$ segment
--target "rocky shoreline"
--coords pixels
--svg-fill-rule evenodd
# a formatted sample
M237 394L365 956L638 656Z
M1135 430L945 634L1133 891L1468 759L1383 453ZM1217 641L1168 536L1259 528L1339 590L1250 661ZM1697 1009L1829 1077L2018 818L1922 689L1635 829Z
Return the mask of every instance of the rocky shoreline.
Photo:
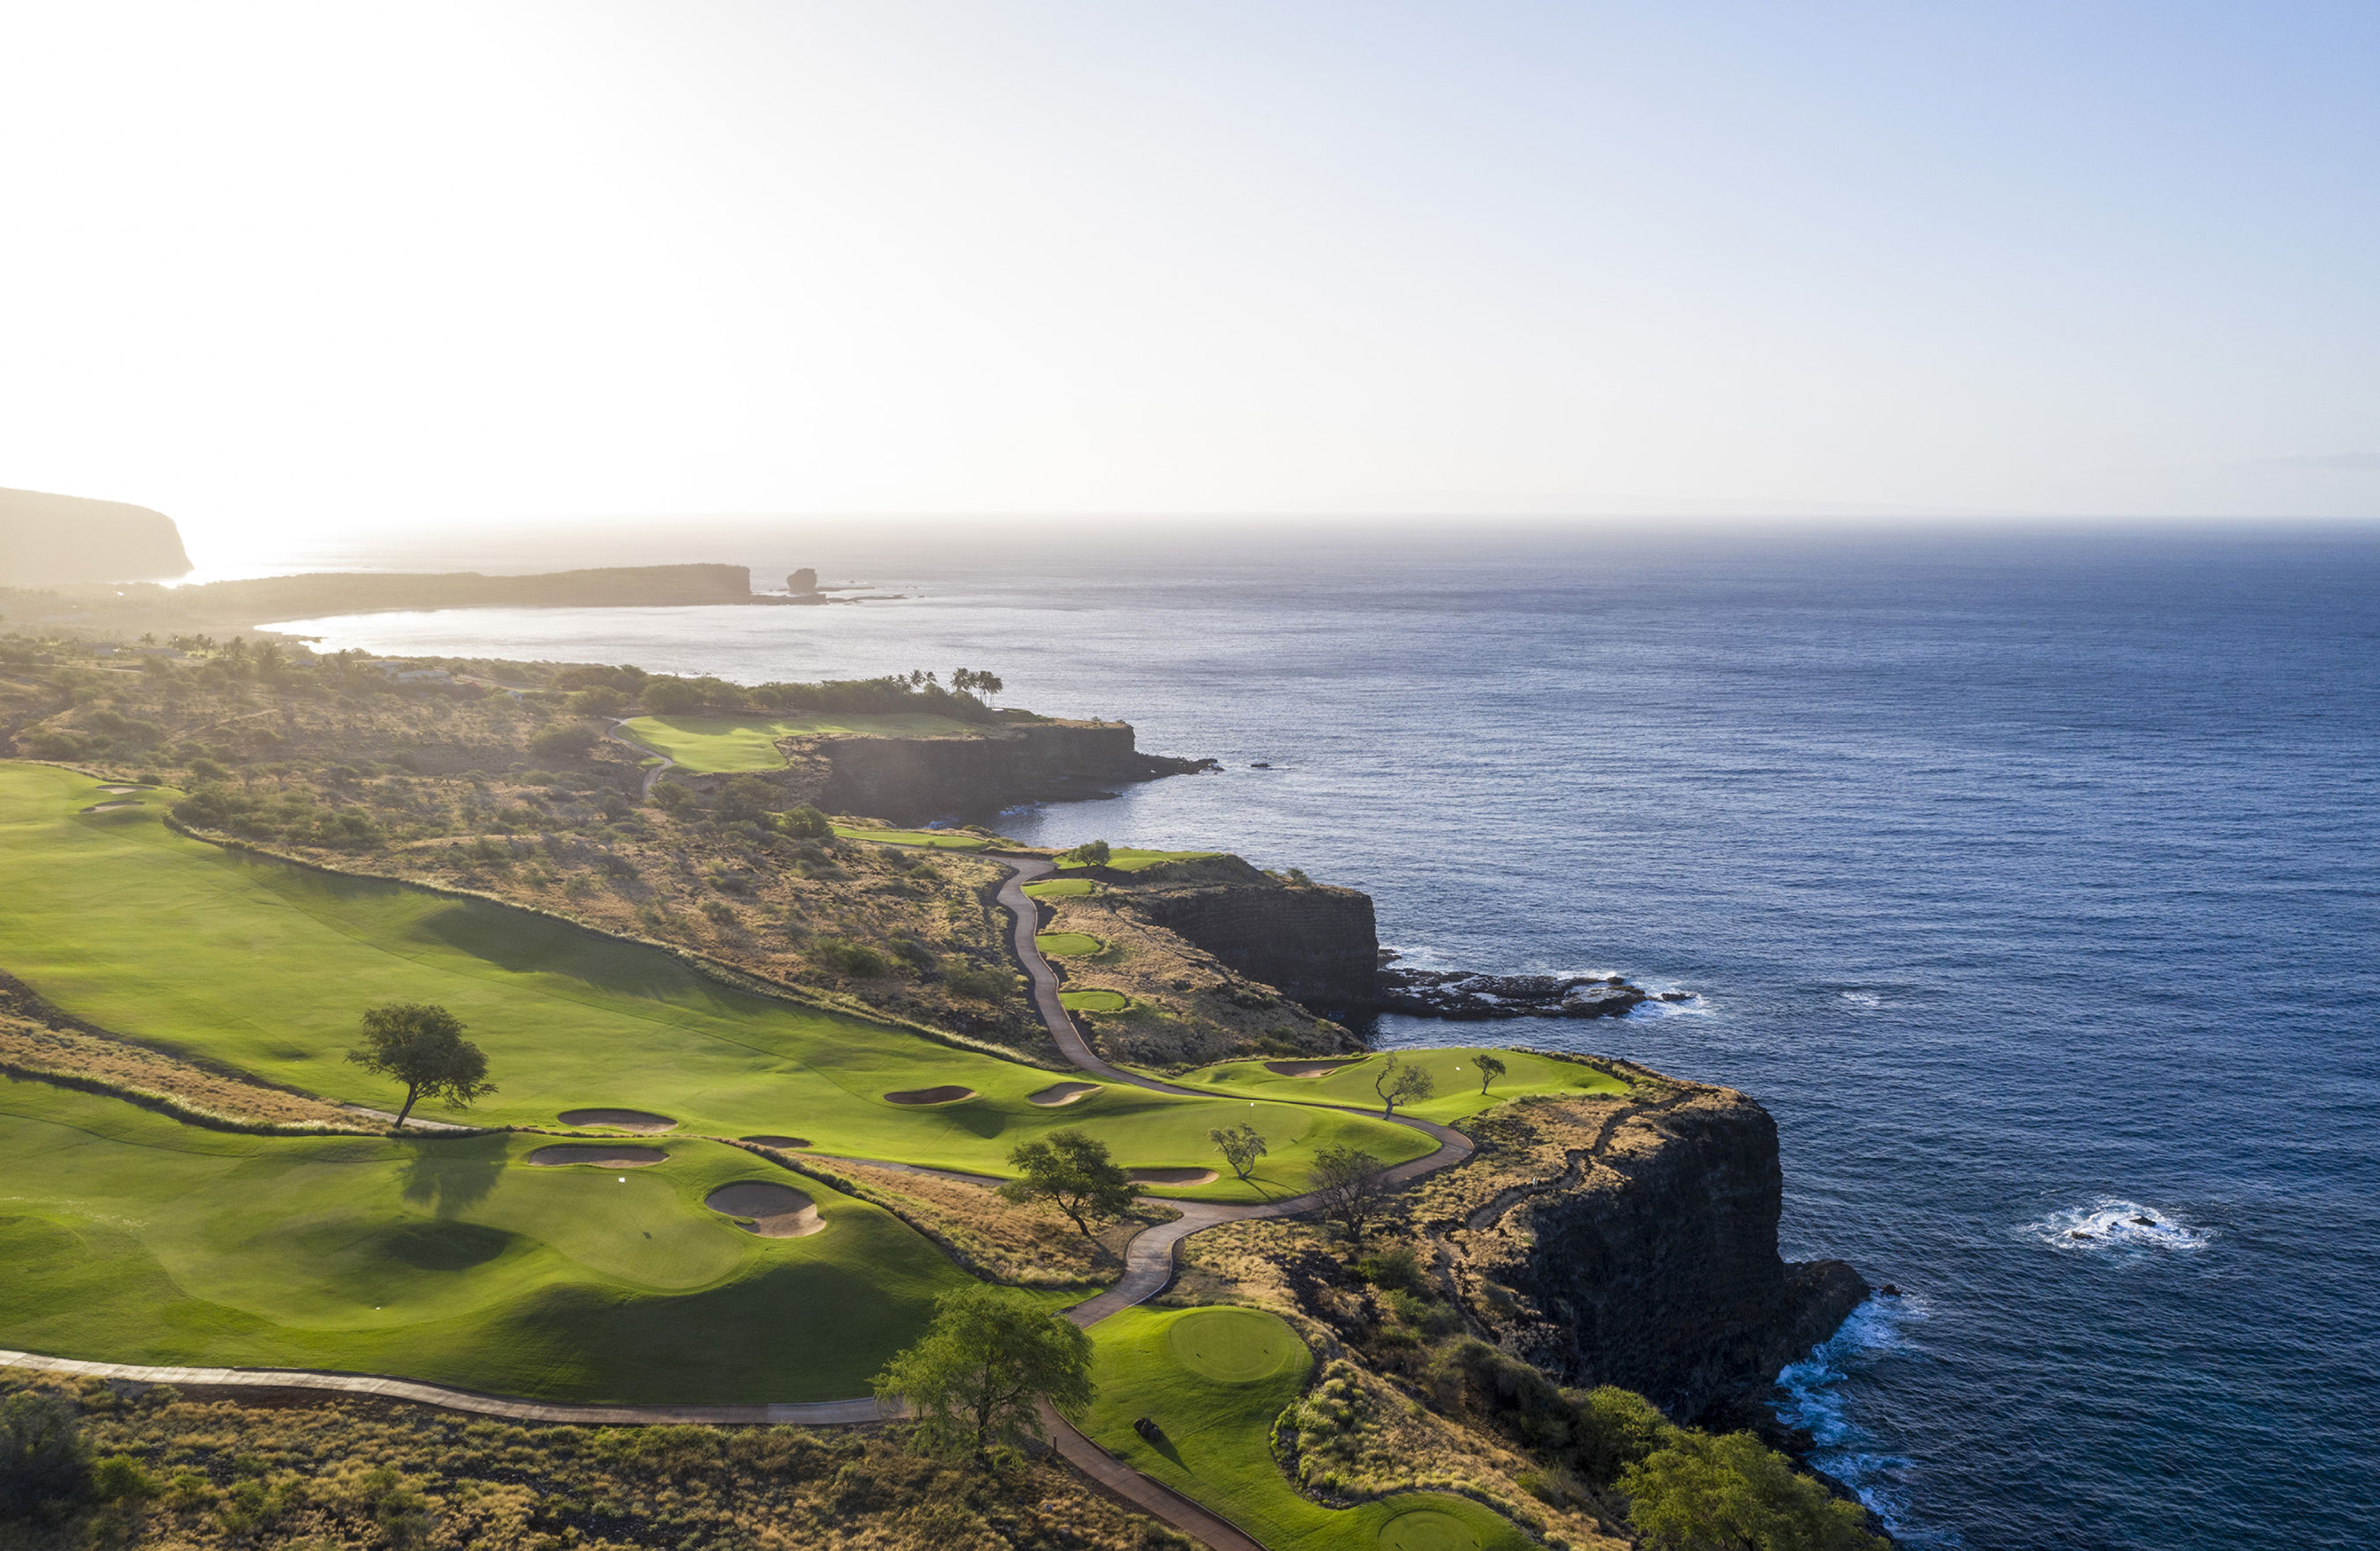
M1619 976L1562 976L1534 975L1495 975L1477 972L1401 969L1385 963L1376 975L1375 1009L1451 1021L1488 1021L1535 1017L1586 1019L1623 1015L1646 1001L1682 1002L1694 1000L1693 992L1651 992Z

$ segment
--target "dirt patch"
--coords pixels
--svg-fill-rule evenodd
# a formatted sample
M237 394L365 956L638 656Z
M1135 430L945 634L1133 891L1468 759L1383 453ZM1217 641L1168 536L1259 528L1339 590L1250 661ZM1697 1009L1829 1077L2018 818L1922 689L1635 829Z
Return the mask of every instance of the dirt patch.
M142 806L137 802L129 800L119 800L102 803L87 806L79 811L84 814L92 814L138 807Z
M1159 1168L1128 1170L1128 1178L1135 1184L1189 1186L1214 1182L1219 1177L1217 1170L1191 1168Z
M671 1118L650 1112L623 1109L582 1109L563 1112L556 1118L565 1125L625 1130L643 1133L658 1133L674 1130L678 1122Z
M803 1237L821 1230L825 1225L810 1195L789 1186L768 1181L746 1181L719 1187L705 1197L705 1206L738 1220L738 1225L757 1236L774 1238Z
M1364 1058L1336 1060L1273 1060L1265 1062L1266 1069L1278 1075L1294 1078L1317 1078L1351 1064Z
M775 1148L807 1148L813 1145L808 1139L790 1135L775 1134L757 1134L741 1137L740 1140L750 1144Z
M525 1162L536 1167L563 1167L576 1165L600 1165L605 1167L632 1168L650 1166L666 1161L670 1155L659 1149L618 1145L552 1145L540 1148L528 1155Z
M951 1103L975 1097L976 1090L960 1086L947 1085L887 1093L883 1096L886 1101L898 1105L919 1106Z
M1072 1104L1093 1093L1099 1092L1103 1084L1083 1082L1069 1082L1055 1084L1028 1096L1028 1101L1036 1106L1053 1107Z

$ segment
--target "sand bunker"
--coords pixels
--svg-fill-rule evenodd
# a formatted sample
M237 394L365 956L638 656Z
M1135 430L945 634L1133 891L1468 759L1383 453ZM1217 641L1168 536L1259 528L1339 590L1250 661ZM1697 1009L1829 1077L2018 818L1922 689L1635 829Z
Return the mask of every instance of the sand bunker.
M1051 1107L1072 1104L1091 1094L1099 1091L1102 1084L1085 1082L1068 1082L1055 1084L1028 1096L1028 1101L1036 1106Z
M1215 1170L1193 1168L1159 1168L1128 1170L1128 1178L1133 1183L1150 1185L1198 1185L1215 1181L1219 1176Z
M807 1148L813 1145L808 1139L781 1134L758 1134L740 1137L743 1142L775 1148Z
M137 794L147 789L137 785L111 784L103 784L98 789L104 793L123 794Z
M119 800L102 803L84 807L79 811L85 814L98 813L140 806L138 802L128 800Z
M669 1155L659 1149L623 1145L569 1145L542 1146L528 1155L526 1161L534 1167L557 1167L582 1165L625 1168L644 1167L667 1161Z
M722 1186L707 1194L704 1204L709 1208L738 1220L738 1225L759 1236L773 1238L801 1237L819 1231L825 1226L810 1195L783 1184L747 1180Z
M1318 1077L1353 1063L1364 1058L1346 1058L1342 1059L1299 1060L1273 1060L1265 1063L1266 1069L1279 1075L1295 1078L1308 1078Z
M955 1102L976 1097L976 1091L963 1086L946 1085L921 1089L888 1093L883 1096L887 1101L894 1104L912 1106L933 1105Z
M557 1117L562 1123L572 1126L599 1127L649 1133L663 1133L674 1129L677 1122L671 1118L650 1112L625 1109L582 1109L563 1112Z

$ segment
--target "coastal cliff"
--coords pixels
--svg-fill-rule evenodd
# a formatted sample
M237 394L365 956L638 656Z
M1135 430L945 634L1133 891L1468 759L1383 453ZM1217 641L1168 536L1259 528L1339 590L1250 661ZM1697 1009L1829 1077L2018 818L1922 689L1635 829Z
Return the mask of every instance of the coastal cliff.
M1625 1068L1641 1082L1631 1100L1551 1100L1482 1117L1476 1127L1500 1164L1470 1181L1474 1196L1444 1228L1458 1254L1455 1273L1474 1316L1498 1344L1569 1385L1618 1385L1645 1394L1680 1422L1739 1413L1786 1366L1828 1337L1870 1291L1856 1271L1840 1260L1787 1264L1777 1248L1783 1181L1775 1121L1758 1103L1734 1090L1682 1084Z
M1372 1001L1378 949L1373 901L1359 890L1284 882L1242 865L1247 876L1238 880L1172 885L1162 881L1129 886L1123 902L1139 915L1189 941L1239 974L1277 988L1281 994L1316 1011L1336 1013L1367 1008Z
M1136 750L1133 727L1122 722L1047 721L1008 726L968 736L933 737L809 736L785 740L791 785L821 809L908 822L950 814L986 817L1015 803L1101 795L1119 785L1201 769L1208 762L1156 756Z
M13 489L0 489L0 586L17 587L174 578L189 573L191 566L175 522L161 512L128 503Z

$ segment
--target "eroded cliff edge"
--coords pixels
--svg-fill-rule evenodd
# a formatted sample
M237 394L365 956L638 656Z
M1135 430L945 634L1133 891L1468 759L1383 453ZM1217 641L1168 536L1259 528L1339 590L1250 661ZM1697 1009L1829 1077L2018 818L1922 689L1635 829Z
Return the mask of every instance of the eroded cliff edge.
M1528 1101L1481 1116L1472 1127L1483 1143L1480 1160L1431 1191L1423 1209L1451 1253L1449 1269L1473 1317L1492 1340L1567 1385L1618 1385L1645 1394L1681 1422L1736 1416L1765 1393L1779 1371L1830 1335L1871 1290L1843 1261L1784 1262L1777 1245L1784 1182L1775 1121L1746 1095L1622 1067L1636 1086L1627 1098Z

